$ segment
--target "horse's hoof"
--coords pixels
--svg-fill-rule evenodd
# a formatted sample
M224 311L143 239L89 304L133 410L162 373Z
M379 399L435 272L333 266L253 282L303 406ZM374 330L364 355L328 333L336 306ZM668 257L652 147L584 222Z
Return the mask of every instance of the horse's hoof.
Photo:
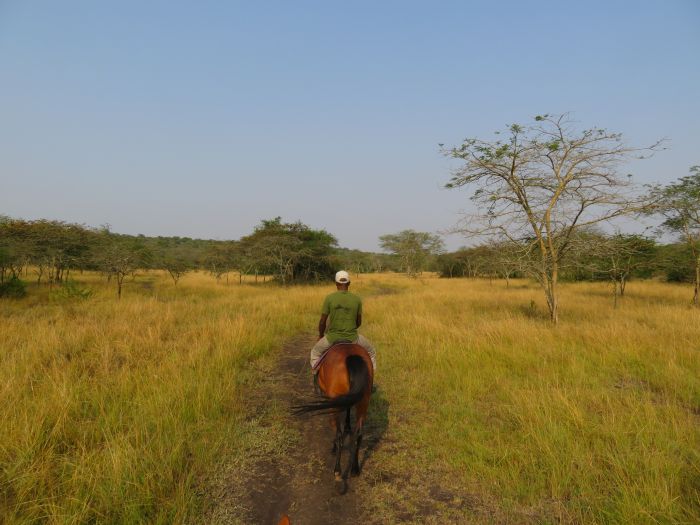
M335 489L338 495L344 495L347 491L347 481L343 479L338 480L337 478L335 481Z
M354 477L356 477L360 475L360 471L361 472L359 467L353 467L351 470L351 475Z

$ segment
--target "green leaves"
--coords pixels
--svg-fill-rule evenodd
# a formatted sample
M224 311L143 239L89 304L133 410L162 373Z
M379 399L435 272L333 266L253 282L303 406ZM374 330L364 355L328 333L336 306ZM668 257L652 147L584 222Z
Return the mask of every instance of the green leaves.
M547 149L551 152L559 151L560 147L560 142L556 140L555 140L546 144Z
M444 244L442 240L438 235L426 232L419 232L412 230L405 230L395 234L387 234L379 237L381 247L385 250L392 253L401 259L404 271L411 276L415 276L423 270L426 263L430 258L442 252L444 248Z

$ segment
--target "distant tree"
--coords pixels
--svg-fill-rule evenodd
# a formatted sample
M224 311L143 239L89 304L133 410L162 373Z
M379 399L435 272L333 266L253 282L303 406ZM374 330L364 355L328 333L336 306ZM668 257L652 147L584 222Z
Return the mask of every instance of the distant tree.
M272 274L282 285L297 282L317 281L329 277L332 273L331 258L338 241L325 230L314 230L300 222L292 223L283 223L280 216L270 220L263 220L261 224L255 228L254 232L240 239L240 261L245 270Z
M668 282L687 283L693 283L695 276L695 260L691 251L687 244L682 242L663 245L659 245L657 249L656 268L662 272Z
M89 252L95 233L83 225L72 224L56 221L39 220L31 222L28 243L30 253L29 262L34 266L38 282L41 282L42 276L45 272L49 283L59 283L64 281L72 268L83 268L88 264Z
M371 271L380 273L384 270L386 266L383 257L379 254L372 254L369 261L370 267L373 270Z
M195 248L191 239L177 238L158 238L157 251L154 255L153 266L164 270L169 274L175 285L177 285L182 276L196 268L198 265L198 252Z
M661 228L667 231L678 234L689 249L692 255L694 267L694 289L693 302L694 306L700 306L700 166L692 166L690 170L690 175L683 177L677 182L666 185L658 185L651 188L650 195L655 205L651 212L661 215L664 219Z
M114 277L117 287L117 298L121 298L124 279L138 269L150 266L152 257L150 250L137 238L115 234L105 229L101 233L94 247L94 259L96 264L110 279Z
M532 126L511 125L508 129L508 139L487 141L468 138L460 145L444 152L448 156L463 162L455 171L446 188L476 185L472 200L482 208L478 214L469 216L454 229L470 237L489 236L520 249L524 269L539 281L545 294L551 321L557 323L559 302L558 283L561 262L569 247L572 237L577 230L645 209L646 201L632 192L634 188L628 177L620 176L617 171L619 164L642 151L623 144L621 135L596 128L578 131L566 114L557 116L537 116ZM660 148L658 143L644 150L651 151Z
M28 264L31 253L30 232L30 225L28 221L12 219L5 216L0 216L0 265L1 263L0 274L3 281L8 278L16 279L20 277L24 268Z
M4 275L9 270L11 275L17 277L24 271L31 267L37 276L37 282L40 284L45 274L49 283L61 282L65 279L72 268L84 268L88 260L88 255L94 232L82 225L72 224L56 221L40 220L32 221L4 218L0 223L0 248L3 252L3 266L0 270L0 275Z
M3 283L5 281L8 270L11 266L11 257L10 252L8 247L0 245L0 283Z
M634 276L650 276L656 265L656 244L654 240L638 234L626 234L618 233L609 235L594 230L586 232L580 232L572 242L572 248L567 259L570 265L582 270L593 279L603 279L611 282L614 306L617 307L619 297L624 296L628 282Z
M240 253L237 244L232 241L226 241L211 245L208 249L204 257L204 264L207 270L219 281L223 275L226 275L238 266L240 266Z
M174 254L170 254L163 258L160 263L170 276L176 286L177 285L181 277L194 269L193 265L185 258L181 258Z
M415 276L422 272L431 257L436 256L442 252L444 248L444 244L441 238L437 235L425 232L417 232L413 230L405 230L395 234L387 234L379 237L380 246L385 250L394 254L400 259L403 270L410 276Z
M437 256L437 264L438 272L441 277L450 278L456 277L463 274L462 267L462 262L459 258L456 253L444 253Z
M521 246L514 245L508 242L492 242L486 248L486 265L490 266L492 273L499 275L506 281L506 286L509 287L510 279L522 271L523 263L523 251Z

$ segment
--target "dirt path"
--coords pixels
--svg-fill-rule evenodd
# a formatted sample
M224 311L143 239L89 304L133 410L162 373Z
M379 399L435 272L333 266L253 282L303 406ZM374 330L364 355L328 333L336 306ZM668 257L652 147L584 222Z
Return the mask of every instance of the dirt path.
M243 468L234 468L239 472L224 484L229 486L219 494L214 521L218 523L245 523L265 525L276 525L283 514L288 514L294 525L355 525L363 522L362 513L363 506L358 495L366 482L363 475L350 478L348 492L341 496L335 493L333 485L333 473L334 457L331 453L333 434L328 416L314 416L294 417L290 415L290 405L311 399L312 388L308 365L308 353L314 341L304 336L288 342L284 347L273 374L269 377L261 391L252 394L259 396L254 402L259 407L251 412L265 412L276 406L272 425L287 426L283 430L292 437L282 450L252 458ZM386 404L378 394L372 400L375 415L366 423L363 444L360 451L361 466L370 468L372 451L379 443L386 428ZM343 465L349 456L343 454Z

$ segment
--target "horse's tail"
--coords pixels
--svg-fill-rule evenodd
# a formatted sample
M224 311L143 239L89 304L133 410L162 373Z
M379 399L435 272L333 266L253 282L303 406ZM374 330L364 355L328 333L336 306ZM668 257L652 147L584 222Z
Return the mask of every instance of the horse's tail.
M340 412L351 407L360 401L364 395L366 390L370 387L370 377L368 368L364 359L358 355L351 355L346 358L346 367L348 372L350 387L348 393L336 397L313 402L292 407L294 415L323 411L328 412Z

